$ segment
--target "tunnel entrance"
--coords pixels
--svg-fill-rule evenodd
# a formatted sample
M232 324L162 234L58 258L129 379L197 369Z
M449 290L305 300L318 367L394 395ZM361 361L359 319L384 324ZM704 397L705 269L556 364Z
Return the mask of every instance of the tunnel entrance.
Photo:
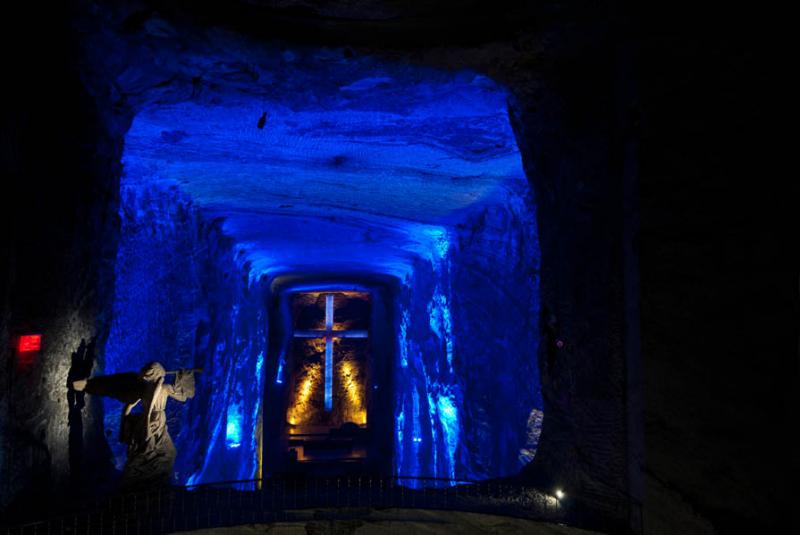
M534 458L541 430L543 402L539 374L539 252L535 201L523 169L508 113L509 92L491 79L470 71L450 72L334 50L268 48L264 50L235 49L230 52L258 73L257 79L209 86L187 98L169 102L149 101L138 108L125 138L120 185L121 230L115 270L113 321L105 349L104 372L114 374L159 357L170 368L203 367L196 400L175 418L176 482L189 484L250 478L307 470L360 470L418 480L479 480L515 474ZM112 434L120 410L109 406L103 416ZM125 448L111 443L119 467L124 462ZM203 55L185 60L207 62Z
M320 467L343 463L360 464L367 458L369 441L368 413L369 369L371 354L369 343L370 297L367 292L299 292L292 295L293 332L289 360L285 433L290 469L294 471L311 470L318 472Z
M278 356L267 368L268 381L265 389L263 438L264 474L302 474L334 476L354 474L389 474L391 470L392 371L395 359L395 334L392 317L392 289L380 283L368 284L333 282L313 277L301 280L279 277L271 287L270 324L270 352Z

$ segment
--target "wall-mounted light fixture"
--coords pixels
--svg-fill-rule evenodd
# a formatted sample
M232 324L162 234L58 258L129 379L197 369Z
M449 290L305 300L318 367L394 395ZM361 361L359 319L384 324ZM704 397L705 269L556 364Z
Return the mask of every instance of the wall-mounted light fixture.
M17 363L20 370L24 370L30 367L33 363L36 356L37 352L41 350L42 334L27 334L25 335L21 335L18 339L16 348L18 356Z
M20 354L33 352L41 350L41 346L42 334L30 334L28 335L23 335L19 337L17 350Z

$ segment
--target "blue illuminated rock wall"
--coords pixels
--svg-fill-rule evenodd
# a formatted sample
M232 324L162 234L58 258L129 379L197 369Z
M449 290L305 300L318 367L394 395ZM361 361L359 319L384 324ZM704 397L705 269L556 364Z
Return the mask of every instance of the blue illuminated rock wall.
M473 480L516 474L535 454L542 421L542 399L537 356L539 304L538 281L539 252L533 203L523 187L520 192L508 192L508 203L477 209L452 231L443 230L434 237L430 255L420 257L400 292L398 319L399 356L395 372L396 397L395 472L399 475Z
M436 253L429 259L416 262L415 270L405 281L400 293L398 321L399 347L395 376L396 399L395 412L395 471L397 475L447 478L452 480L464 465L458 460L466 453L459 448L458 441L461 430L460 416L464 403L461 381L451 364L454 346L453 332L449 304L450 295L447 253L440 255ZM442 245L449 244L446 234L442 234Z
M173 187L125 185L123 179L120 214L122 219L121 235L116 265L116 281L112 329L105 348L103 374L136 370L148 361L159 360L168 369L196 367L205 369L197 378L197 395L185 403L170 401L167 410L169 428L178 452L175 468L176 483L189 483L250 478L255 474L260 443L261 369L266 348L267 322L260 283L249 281L249 266L236 261L233 244L221 234L219 223L205 221L186 196ZM118 401L104 400L106 434L119 469L124 464L125 448L116 441L121 405Z
M456 360L463 383L465 402L463 413L463 446L469 453L469 464L464 475L479 478L514 474L535 455L543 416L543 408L538 359L539 335L539 246L533 202L523 187L518 194L509 194L506 204L489 206L472 216L465 232L459 233L451 261L452 311L454 336L457 341Z
M364 274L405 280L397 305L398 331L395 468L399 474L476 479L514 473L535 453L541 405L537 365L538 251L534 213L513 132L508 121L508 92L490 78L465 69L437 69L352 54L348 50L251 44L235 36L213 32L203 38L203 46L131 47L132 66L106 65L108 57L99 58L136 112L126 136L123 162L129 185L143 201L123 200L124 228L120 255L115 330L109 343L109 372L137 367L154 355L172 354L175 362L206 366L211 371L200 378L198 395L175 420L179 454L179 480L192 482L251 476L249 444L260 397L251 392L258 363L275 356L263 354L266 323L255 289L242 279L247 271L267 277L307 273ZM141 277L162 277L164 281L147 288ZM145 190L130 177L161 189ZM157 230L165 233L153 244L149 235ZM193 205L170 188L174 183ZM210 226L198 214L220 222ZM222 229L230 244L218 237ZM174 268L180 277L164 273Z

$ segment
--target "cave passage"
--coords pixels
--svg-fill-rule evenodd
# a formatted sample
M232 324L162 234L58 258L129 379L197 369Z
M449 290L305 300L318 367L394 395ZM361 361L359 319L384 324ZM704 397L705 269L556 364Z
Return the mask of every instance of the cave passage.
M104 374L138 369L144 361L159 360L168 368L204 367L194 401L170 409L169 424L178 452L174 481L184 484L251 478L282 471L287 451L306 461L320 442L311 439L343 427L370 433L364 451L353 445L345 456L371 458L371 469L403 476L470 480L514 474L535 455L543 414L537 355L539 339L538 244L534 201L508 119L506 90L489 78L466 71L452 72L358 56L336 49L249 47L238 40L204 53L186 52L180 60L192 68L202 65L214 83L199 84L184 94L151 98L140 105L125 139L120 194L121 235L116 262L112 326L104 351ZM114 439L120 407L106 401L104 416L108 439L119 468L125 453Z

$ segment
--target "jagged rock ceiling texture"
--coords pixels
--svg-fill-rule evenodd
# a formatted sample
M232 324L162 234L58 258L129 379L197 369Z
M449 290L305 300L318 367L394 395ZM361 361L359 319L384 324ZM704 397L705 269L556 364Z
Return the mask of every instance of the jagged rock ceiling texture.
M304 271L370 271L399 275L407 274L413 256L430 255L434 237L452 230L477 208L507 203L509 196L525 196L527 184L506 109L507 92L486 77L469 72L453 72L381 62L369 57L352 58L342 49L275 49L239 53L244 57L193 100L164 106L154 101L137 114L125 140L123 188L146 184L177 185L209 217L224 217L224 229L245 250L256 275ZM220 61L197 58L195 64L208 63L208 70L219 69Z
M253 477L261 440L275 440L275 432L264 434L258 426L264 371L274 368L278 353L266 349L268 310L258 304L264 283L281 276L327 276L349 281L375 276L394 281L396 294L393 354L375 355L394 366L391 411L369 417L393 423L394 452L384 460L397 473L414 476L476 479L516 473L535 456L541 426L542 402L537 362L538 274L539 253L534 204L509 119L507 90L486 76L465 70L436 69L355 53L346 48L266 46L214 31L178 55L169 47L156 47L157 64L131 60L118 79L137 106L125 138L120 185L122 232L117 260L113 322L105 353L105 372L122 371L151 354L168 353L169 366L203 366L209 371L194 404L176 409L176 442L183 453L178 462L178 480L191 483ZM112 428L119 416L116 404L106 403L106 428ZM150 20L150 34L173 35L170 27ZM111 443L119 467L124 457L123 449ZM268 373L269 389L282 384ZM281 411L272 403L264 411Z

